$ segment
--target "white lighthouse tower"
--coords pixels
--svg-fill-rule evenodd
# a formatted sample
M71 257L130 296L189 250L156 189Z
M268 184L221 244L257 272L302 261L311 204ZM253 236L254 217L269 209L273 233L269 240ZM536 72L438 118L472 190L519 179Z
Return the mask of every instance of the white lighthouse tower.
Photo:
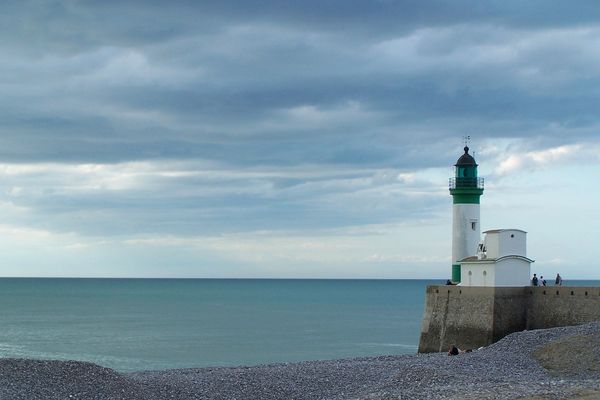
M457 161L455 165L455 176L449 180L449 189L453 199L453 223L452 246L452 282L461 283L461 268L460 261L470 256L476 255L480 238L480 197L483 193L484 187L484 179L477 176L477 164L475 160L469 153L469 147L465 146L464 153Z

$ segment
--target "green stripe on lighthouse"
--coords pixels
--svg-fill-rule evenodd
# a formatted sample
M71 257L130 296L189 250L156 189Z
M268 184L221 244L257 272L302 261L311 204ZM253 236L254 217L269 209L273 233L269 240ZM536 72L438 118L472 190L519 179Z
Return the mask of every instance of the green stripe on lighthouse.
M480 204L480 197L483 193L483 189L473 188L469 189L463 188L465 189L450 189L450 192L453 197L453 204Z

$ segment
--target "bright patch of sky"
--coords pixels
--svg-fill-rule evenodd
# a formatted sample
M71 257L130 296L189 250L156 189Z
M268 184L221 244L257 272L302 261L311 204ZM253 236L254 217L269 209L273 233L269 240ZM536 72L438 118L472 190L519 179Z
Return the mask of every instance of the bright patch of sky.
M568 2L388 1L321 1L115 2L76 2L66 1L8 1L0 18L0 88L0 228L1 276L447 278L450 272L451 197L446 186L456 160L462 153L462 137L467 134L487 186L481 202L482 229L519 228L528 230L528 252L539 275L600 279L594 260L600 258L595 242L600 225L599 190L594 183L600 172L600 71L600 10L595 1Z

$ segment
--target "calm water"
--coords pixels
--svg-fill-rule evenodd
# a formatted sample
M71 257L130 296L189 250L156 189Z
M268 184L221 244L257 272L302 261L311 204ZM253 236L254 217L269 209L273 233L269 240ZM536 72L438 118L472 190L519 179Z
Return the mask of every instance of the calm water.
M239 365L389 354L415 353L417 349L426 286L443 282L420 280L173 280L115 279L0 279L0 356L83 360L90 361L122 371L209 366ZM569 285L598 285L599 281L568 281Z
M201 280L87 279L0 279L0 357L19 357L86 360L123 371L206 366L251 364L351 357L385 354L416 353L426 285L441 281L409 280Z

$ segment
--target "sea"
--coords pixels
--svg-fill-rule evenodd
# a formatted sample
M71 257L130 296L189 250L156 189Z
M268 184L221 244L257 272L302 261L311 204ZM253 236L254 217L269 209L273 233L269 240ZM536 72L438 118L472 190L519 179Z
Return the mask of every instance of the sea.
M201 367L250 365L383 355L414 354L417 350L427 284L443 284L443 280L350 280L290 279L115 279L3 278L0 282L0 357L71 360L88 361L123 372ZM599 285L600 281L570 281L574 285Z

